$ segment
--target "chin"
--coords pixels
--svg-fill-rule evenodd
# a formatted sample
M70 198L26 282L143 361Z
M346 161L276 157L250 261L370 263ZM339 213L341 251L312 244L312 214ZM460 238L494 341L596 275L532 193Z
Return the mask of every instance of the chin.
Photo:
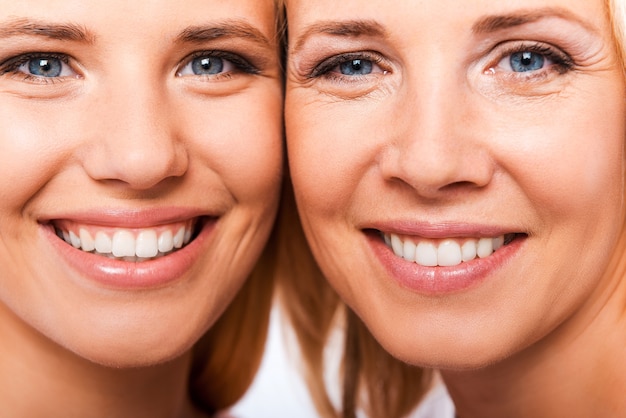
M82 344L76 347L65 347L78 356L92 363L109 368L124 369L149 367L169 362L188 352L196 341L196 338L170 338L156 342L148 342L130 336L122 340L100 340L90 345Z
M402 338L397 337L403 334L392 334L380 333L374 335L383 348L396 358L408 364L421 367L451 371L473 371L490 367L513 355L517 351L513 344L504 344L501 336L497 338L478 338L474 335L463 335L459 333L449 333L441 334L422 332L414 332L410 336L407 331Z

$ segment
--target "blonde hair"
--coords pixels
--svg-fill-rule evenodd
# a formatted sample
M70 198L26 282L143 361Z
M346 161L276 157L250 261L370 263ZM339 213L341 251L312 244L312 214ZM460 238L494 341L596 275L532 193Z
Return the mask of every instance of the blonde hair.
M612 23L614 36L617 47L617 51L621 59L622 66L624 67L626 73L626 60L624 59L626 52L625 48L626 44L624 43L626 39L626 0L607 0L607 8L609 12L609 18Z
M355 313L342 302L323 276L309 249L298 217L293 193L286 189L283 195L282 212L279 221L279 242L278 288L281 302L296 335L304 364L303 372L312 397L321 416L328 417L355 418L357 410L362 408L370 418L401 418L410 413L419 403L432 384L432 372L403 363L389 355L373 337L365 325ZM338 317L340 322L345 323L345 344L342 363L342 404L339 412L334 408L327 391L324 378L324 349ZM606 0L607 9L613 26L614 38L620 57L624 57L624 42L626 38L626 0ZM285 0L278 0L282 7L286 9ZM287 45L285 30L283 44Z
M356 416L356 410L363 409L370 418L401 418L414 409L431 385L431 372L406 364L389 355L373 337L361 320L342 302L323 276L308 247L297 213L293 194L288 183L283 194L282 207L278 225L278 287L281 303L298 341L304 368L303 372L313 400L321 416L352 418ZM340 413L334 407L326 389L324 377L325 364L324 350L337 319L346 324L345 335L345 344L342 362L342 403Z

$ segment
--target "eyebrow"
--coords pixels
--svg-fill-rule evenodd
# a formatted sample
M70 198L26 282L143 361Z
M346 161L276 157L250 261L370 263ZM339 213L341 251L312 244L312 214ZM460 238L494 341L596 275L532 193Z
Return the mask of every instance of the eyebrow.
M95 35L91 33L83 27L79 25L71 23L53 23L25 18L19 18L0 23L0 39L21 36L30 36L41 37L58 40L67 40L84 43L93 43L95 39Z
M268 48L273 47L272 42L259 30L255 27L244 21L234 20L228 20L222 22L212 23L205 25L191 26L182 31L175 40L179 43L200 43L218 39L241 38L250 40L255 43Z
M484 34L491 33L535 22L547 18L558 18L573 21L593 32L597 32L597 29L592 25L567 9L549 7L536 10L514 12L509 14L495 15L486 16L480 19L473 25L472 30L474 34Z
M339 22L333 21L315 23L305 28L302 35L296 41L292 49L294 53L301 49L308 39L315 35L326 35L344 37L357 37L361 36L380 37L385 38L387 34L383 26L374 21L368 20L351 20L349 21L343 21Z
M65 40L91 44L95 42L96 36L84 27L73 23L54 23L26 18L19 18L0 23L0 39L21 36L30 36L41 37L58 40ZM214 24L191 26L183 30L176 38L177 43L199 43L222 38L242 38L249 39L265 47L271 47L272 43L257 28L243 21L228 20Z

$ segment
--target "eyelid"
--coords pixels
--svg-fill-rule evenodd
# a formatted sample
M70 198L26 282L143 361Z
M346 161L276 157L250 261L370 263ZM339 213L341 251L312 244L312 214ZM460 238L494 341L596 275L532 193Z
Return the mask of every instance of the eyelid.
M239 72L249 74L259 74L260 70L246 59L240 55L232 52L220 50L203 50L201 51L197 51L185 57L180 63L177 68L176 73L177 76L186 76L181 74L183 69L197 58L210 57L220 58L233 64L235 68L235 72ZM218 76L231 73L234 71L225 71L225 72L214 75Z
M366 60L371 61L383 69L383 72L387 72L389 68L383 68L381 67L390 67L385 64L385 60L381 54L373 51L358 51L354 52L349 52L337 54L324 59L306 71L306 79L312 79L320 77L328 73L341 64L353 60Z
M550 68L524 73L508 72L516 76L525 77L556 70L560 74L564 74L576 66L576 64L572 57L562 49L552 44L536 41L508 41L497 45L494 49L495 58L491 59L485 71L492 73L496 72L502 61L513 54L527 51L539 54L549 59L552 63Z

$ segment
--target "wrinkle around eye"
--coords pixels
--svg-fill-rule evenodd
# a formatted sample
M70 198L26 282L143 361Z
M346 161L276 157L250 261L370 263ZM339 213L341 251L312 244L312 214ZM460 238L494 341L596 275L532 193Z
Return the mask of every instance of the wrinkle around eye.
M295 92L299 97L330 104L332 103L349 101L382 100L393 95L396 88L394 83L379 79L374 82L364 83L348 81L342 82L333 82L326 79L318 78L311 78L290 72L287 83L289 92Z

